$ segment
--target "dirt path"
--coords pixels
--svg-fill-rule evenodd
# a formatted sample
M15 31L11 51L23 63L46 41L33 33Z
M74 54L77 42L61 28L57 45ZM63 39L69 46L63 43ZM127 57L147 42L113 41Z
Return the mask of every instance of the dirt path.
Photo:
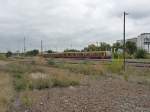
M9 62L4 61L0 60L0 66L4 66L8 64Z
M47 90L41 91L36 91L32 92L32 96L36 99L32 106L31 110L26 112L150 112L150 87L143 85L134 83L130 83L118 78L106 78L108 79L90 80L89 82L89 86L72 87L64 88L55 88Z

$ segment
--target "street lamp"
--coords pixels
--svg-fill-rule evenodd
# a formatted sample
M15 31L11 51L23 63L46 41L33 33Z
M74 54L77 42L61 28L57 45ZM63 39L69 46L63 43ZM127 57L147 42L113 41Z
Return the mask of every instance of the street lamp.
M125 22L126 22L125 18L127 14L128 16L128 13L124 12L124 29L123 33L124 31L123 36L123 57L124 61L123 66L124 72L126 68L125 65L126 67L125 57L126 47L126 43L125 34L126 28L125 30L126 25Z

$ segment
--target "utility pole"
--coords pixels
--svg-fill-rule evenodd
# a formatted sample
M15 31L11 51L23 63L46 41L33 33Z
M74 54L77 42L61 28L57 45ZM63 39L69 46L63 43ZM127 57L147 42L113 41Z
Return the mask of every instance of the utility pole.
M123 55L124 61L123 66L124 72L126 69L126 62L125 58L126 46L126 40L125 38L126 34L125 36L126 28L125 30L126 26L126 23L125 25L126 21L126 17L125 19L126 15L128 15L128 13L124 12L124 21L123 30L124 28L123 35Z
M41 54L43 54L43 41L41 39Z
M26 38L24 36L24 55L26 51Z

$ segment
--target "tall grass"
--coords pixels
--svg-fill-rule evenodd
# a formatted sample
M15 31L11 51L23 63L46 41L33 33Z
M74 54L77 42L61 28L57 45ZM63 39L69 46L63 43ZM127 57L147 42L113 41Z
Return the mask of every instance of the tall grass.
M66 69L70 71L71 72L82 74L87 75L104 75L104 70L103 66L102 66L99 64L93 64L92 62L84 61L77 63L71 63L60 61L62 62L57 63L53 60L49 60L48 63L49 65L55 67L63 69Z
M6 54L0 54L0 60L6 60L7 59L5 55Z
M14 90L13 89L11 77L10 78L9 74L2 72L0 74L0 112L7 112L9 109L10 104L14 94Z
M106 66L107 71L114 73L120 73L122 71L123 67L123 60L121 59L113 59L112 62L107 65Z
M9 73L11 73L13 78L13 84L16 91L21 91L28 90L39 89L39 90L53 87L57 86L62 87L64 87L72 85L79 85L80 81L80 75L71 73L71 72L54 68L51 68L49 71L49 68L42 68L37 66L33 66L29 64L13 64L9 65Z

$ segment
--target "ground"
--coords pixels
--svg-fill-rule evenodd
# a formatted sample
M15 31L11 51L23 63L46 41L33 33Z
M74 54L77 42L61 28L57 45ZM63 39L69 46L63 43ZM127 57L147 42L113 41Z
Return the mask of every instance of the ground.
M147 86L139 84L127 82L122 79L109 77L110 78L105 78L94 80L88 80L88 85L82 84L84 85L73 87L72 86L65 88L54 88L47 90L38 91L34 91L28 94L35 96L36 96L34 103L31 107L31 108L27 109L26 112L150 112L150 88Z
M50 60L47 65L47 60L36 58L34 59L21 59L4 61L0 61L0 67L1 71L0 74L0 78L6 81L0 81L0 88L5 87L9 89L6 91L0 92L0 105L1 103L0 110L2 112L150 112L150 97L149 68L131 68L125 73L119 72L115 70L119 70L118 65L110 66L104 70L101 68L107 63L89 62L70 61L63 61L57 60L57 62ZM43 83L49 78L54 80L47 80L53 82ZM20 84L20 80L23 81L28 81ZM23 74L26 77L21 78ZM108 68L109 69L113 70L108 72ZM40 76L40 80L36 81ZM33 82L29 85L28 84L29 82ZM32 88L27 87L32 85ZM19 86L19 89L14 89ZM29 86L23 86L27 84ZM27 78L28 80L23 79Z

